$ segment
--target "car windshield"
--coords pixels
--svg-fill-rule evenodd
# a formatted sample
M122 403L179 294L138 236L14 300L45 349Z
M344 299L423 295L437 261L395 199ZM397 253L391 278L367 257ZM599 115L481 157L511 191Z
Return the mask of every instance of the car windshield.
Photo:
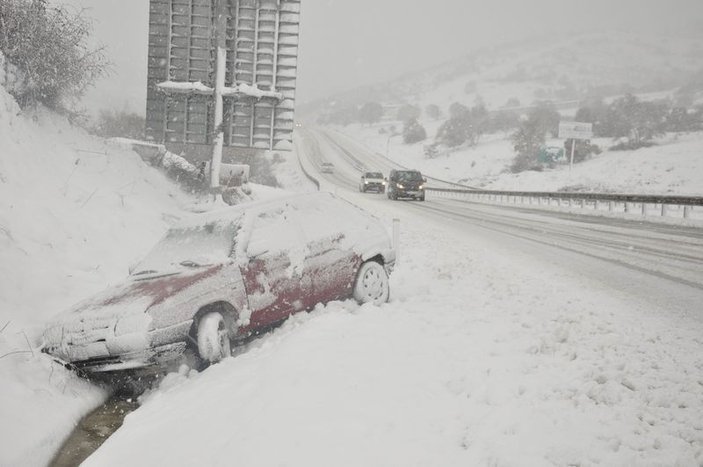
M376 179L380 179L384 177L383 176L381 173L377 172L368 172L370 173L366 173L365 177L368 178Z
M219 263L227 259L233 250L237 225L231 221L226 222L211 222L204 225L172 228L141 262L133 270L133 275L142 275L167 272L174 272L186 268L194 268Z
M398 180L407 181L422 181L422 176L420 172L412 171L414 172L398 172Z

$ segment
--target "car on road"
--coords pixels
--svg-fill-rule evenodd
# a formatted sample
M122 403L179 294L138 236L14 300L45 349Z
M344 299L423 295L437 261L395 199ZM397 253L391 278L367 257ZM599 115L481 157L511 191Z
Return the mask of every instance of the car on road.
M365 172L361 177L359 185L359 191L361 192L374 191L380 193L384 193L386 188L386 181L382 173L378 172Z
M244 204L188 218L170 229L145 258L133 268L126 280L72 307L48 324L44 333L43 351L82 370L93 373L118 371L178 363L184 357L192 357L203 366L217 362L231 353L231 346L284 320L293 313L312 309L316 304L351 298L360 303L382 304L389 298L388 277L395 262L395 251L387 231L380 221L359 208L328 193L312 193Z
M329 162L322 162L320 165L320 171L323 173L327 173L331 174L334 173L335 165Z
M425 201L425 186L427 181L418 170L394 170L389 173L387 191L387 195L389 199L396 200L400 198L407 198L416 199L421 201Z

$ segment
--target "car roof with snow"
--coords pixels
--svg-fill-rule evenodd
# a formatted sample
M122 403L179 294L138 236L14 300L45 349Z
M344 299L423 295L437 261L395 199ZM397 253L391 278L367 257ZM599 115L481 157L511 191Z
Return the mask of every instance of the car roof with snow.
M290 206L299 209L311 208L310 209L338 208L340 203L349 207L370 218L375 217L360 208L328 192L315 192L311 193L295 194L250 202L202 213L196 213L181 220L172 226L171 229L184 229L195 228L214 223L234 223L240 221L246 213L256 214L278 207Z

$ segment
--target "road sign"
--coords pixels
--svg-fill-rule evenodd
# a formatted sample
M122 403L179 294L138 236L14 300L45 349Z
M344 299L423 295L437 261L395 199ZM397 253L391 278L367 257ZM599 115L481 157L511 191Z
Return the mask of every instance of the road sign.
M593 137L593 126L591 123L571 122L559 122L559 138L566 139L589 139Z
M147 138L180 152L206 154L214 146L242 148L288 150L292 146L298 46L300 0L150 0L149 59L147 101Z

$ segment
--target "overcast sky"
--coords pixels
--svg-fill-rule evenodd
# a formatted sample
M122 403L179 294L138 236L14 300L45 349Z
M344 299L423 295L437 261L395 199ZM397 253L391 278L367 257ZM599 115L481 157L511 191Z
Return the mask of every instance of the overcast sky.
M435 0L422 2L414 0L302 0L298 101L307 101L359 85L385 80L466 54L477 48L536 36L559 35L569 31L610 30L641 32L651 30L667 33L675 31L703 31L703 0ZM95 39L105 45L107 53L114 64L112 75L87 96L86 105L92 109L108 106L143 112L145 104L146 56L148 21L148 0L54 0L85 7L87 15L95 19Z

